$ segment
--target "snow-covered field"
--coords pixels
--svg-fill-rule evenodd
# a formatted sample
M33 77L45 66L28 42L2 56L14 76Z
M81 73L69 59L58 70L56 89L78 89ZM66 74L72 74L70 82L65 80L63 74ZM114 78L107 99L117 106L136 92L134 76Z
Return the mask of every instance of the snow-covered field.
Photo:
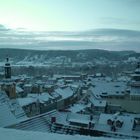
M73 136L69 135L65 135L57 134L49 133L33 132L26 132L28 131L24 132L26 131L15 130L0 128L0 139L3 140L115 140L117 139L109 138L97 137L83 136L77 135Z

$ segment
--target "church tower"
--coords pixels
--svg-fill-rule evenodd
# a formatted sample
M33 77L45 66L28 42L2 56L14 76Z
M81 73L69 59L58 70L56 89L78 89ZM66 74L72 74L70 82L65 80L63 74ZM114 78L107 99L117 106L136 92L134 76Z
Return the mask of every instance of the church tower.
M4 65L5 75L5 80L4 78L3 82L1 86L1 89L6 92L6 93L10 99L16 99L16 85L14 81L11 77L11 67L8 56L6 59L5 67Z
M6 61L4 69L5 67L5 79L10 79L11 77L11 67L9 62L9 58L7 56Z

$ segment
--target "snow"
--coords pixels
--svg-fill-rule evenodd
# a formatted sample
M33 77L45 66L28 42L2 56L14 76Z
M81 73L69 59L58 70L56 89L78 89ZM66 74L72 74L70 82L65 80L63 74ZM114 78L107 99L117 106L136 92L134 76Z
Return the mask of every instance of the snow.
M16 86L16 91L17 93L24 92L24 90L18 86Z
M88 115L80 114L76 114L72 113L68 115L68 121L71 122L76 122L82 124L87 124L88 125L90 121L90 116ZM80 119L79 120L79 118L80 118Z
M28 97L24 98L19 98L17 99L20 105L21 107L22 105L22 107L36 102L36 100L32 98Z
M73 94L73 92L71 88L69 87L68 87L64 89L59 88L55 90L55 92L62 96L63 100L64 99L71 97Z
M90 89L94 94L97 98L99 95L106 95L104 94L111 95L123 95L123 93L126 89L127 87L126 83L122 82L116 82L118 81L113 82L109 82L101 80L99 80L95 81L97 80L93 81L93 84L96 86L93 88L91 87Z
M140 93L140 88L136 87L131 87L130 89L131 93L129 94L134 95L138 95L139 97ZM137 85L140 87L140 82L138 83L134 84Z
M83 104L75 104L68 109L69 110L74 113L79 112L82 110L83 110L87 107Z
M18 122L16 121L19 120L26 119L26 117L25 113L17 101L18 100L12 99L10 100L6 94L5 92L0 92L0 126L7 126Z
M104 100L99 100L96 99L92 100L92 102L93 103L95 107L105 107L106 105L106 101Z
M43 103L49 101L49 99L50 99L54 98L47 93L43 93L41 94L28 94L28 96L24 98L19 98L17 99L19 103L22 107L30 104L35 103L38 101L41 103Z
M90 120L90 115L83 114L69 113L67 116L68 123L69 122L77 123L81 124L81 127L83 123L84 124L88 125L90 121L93 125L97 120L93 119L94 120Z
M42 103L43 102L47 102L48 100L54 98L47 93L42 93L40 94L28 94L28 97L35 99L35 97L37 101L38 100Z
M14 130L2 128L0 128L0 136L2 140L40 140L38 139L45 140L70 140L74 139L79 140L94 140L92 139L97 140L117 140L112 138L97 137L83 136L77 135L71 136L73 135L64 135L52 133L48 133L36 132L30 132L18 130Z
M30 84L25 84L24 87L32 87L32 85Z
M3 127L8 126L14 124L16 124L18 122L16 118L11 112L8 105L6 104L1 104L0 107L0 127Z
M122 134L120 135L131 136L129 137L134 136L140 137L140 135L139 131L131 131L133 130L134 120L134 116L132 115L121 115L103 114L103 112L100 116L99 121L99 123L95 125L95 130L98 130L103 131L109 133L109 132L111 133ZM123 121L123 124L121 128L117 128L115 132L112 132L111 130L111 126L107 124L107 121L108 119L119 120Z
M107 120L110 119L115 118L116 117L118 121L119 120L123 120L124 124L121 129L120 127L120 130L123 132L131 132L133 127L134 119L132 116L127 116L129 115L123 116L125 115L121 116L119 115L115 116L115 113L114 115L108 114L101 114L99 120L99 124L98 128L99 126L100 128L101 124L102 126L103 124L106 131L109 125L107 124Z

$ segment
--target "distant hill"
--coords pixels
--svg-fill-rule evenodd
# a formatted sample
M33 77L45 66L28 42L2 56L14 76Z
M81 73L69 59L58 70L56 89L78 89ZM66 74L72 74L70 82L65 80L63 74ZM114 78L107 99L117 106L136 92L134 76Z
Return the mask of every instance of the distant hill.
M59 50L47 50L43 51L37 50L33 50L15 49L0 49L0 60L3 60L8 56L14 60L17 61L21 60L28 56L29 57L34 57L36 54L39 57L44 56L44 59L47 59L55 57L65 56L72 59L73 61L89 61L96 58L103 58L111 60L119 61L121 60L125 60L129 58L130 57L140 57L140 53L137 53L133 51L114 51L100 50L96 49L90 50L63 50L65 51ZM80 58L84 58L82 59L80 60Z

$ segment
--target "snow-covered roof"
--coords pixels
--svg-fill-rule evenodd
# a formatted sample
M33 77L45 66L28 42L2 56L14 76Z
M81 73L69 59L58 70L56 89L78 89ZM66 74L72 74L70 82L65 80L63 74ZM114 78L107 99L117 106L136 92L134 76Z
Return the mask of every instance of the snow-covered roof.
M89 122L95 123L95 122L94 118L93 120L90 120L90 115L81 114L73 113L69 113L67 118L69 122L74 122L83 124L87 124L88 126Z
M74 113L79 112L82 110L84 110L87 106L83 104L75 104L68 109L69 110Z
M53 99L54 98L47 93L42 93L40 94L28 94L28 96L24 98L19 98L17 99L19 103L22 107L25 106L29 105L30 104L35 103L39 101L40 103L44 103L48 101L49 99Z
M131 78L127 76L119 76L121 77L117 77L117 81L127 82L130 81Z
M99 100L91 98L90 99L91 103L93 103L95 107L106 107L107 102L104 100Z
M98 95L94 95L93 93L90 93L89 101L96 107L105 107L107 103L106 101L101 99ZM93 91L94 90L92 86L91 88L89 89Z
M5 127L10 125L15 124L18 122L16 118L12 113L8 105L6 104L1 104L0 107L0 127Z
M24 92L24 90L18 86L16 86L16 92L19 93Z
M106 114L102 113L100 116L98 123L95 125L95 129L101 131L113 133L126 135L131 136L140 136L140 133L138 133L134 131L133 130L134 120L134 116L125 114L124 115L114 114L115 115L111 114ZM115 132L112 132L111 130L111 126L107 124L108 119L120 120L124 123L123 124L121 128L117 128Z
M52 92L51 95L54 99L60 97L60 95L56 92Z
M49 101L47 100L54 98L47 93L42 93L40 94L28 94L28 97L39 99L39 101Z
M7 114L9 112L11 114L13 112L14 117L19 120L23 120L27 118L26 117L25 113L22 108L19 104L17 100L15 99L9 99L6 93L4 92L0 92L0 107L2 104L3 108L1 108L5 110L2 111L7 111ZM5 109L4 108L5 106Z
M36 100L35 99L30 97L25 97L27 98L19 98L17 99L20 105L20 106L24 107L22 106L27 106L28 105L36 102Z
M77 89L79 87L79 83L75 83L75 82L69 85L72 86L70 87Z
M59 88L58 88L54 91L57 93L62 96L63 99L65 99L72 96L73 94L73 90L69 87L63 89Z
M79 75L62 75L63 78L79 78L81 76Z
M140 87L131 87L130 92L131 95L140 95Z
M32 87L32 84L25 84L24 87Z
M121 96L119 95L124 95L124 93L127 87L127 84L123 82L119 82L117 81L113 82L109 82L101 80L97 81L95 81L94 80L93 85L95 85L95 87L92 87L88 90L91 90L95 96L96 94L97 98L99 95L105 96L112 95L117 95Z

